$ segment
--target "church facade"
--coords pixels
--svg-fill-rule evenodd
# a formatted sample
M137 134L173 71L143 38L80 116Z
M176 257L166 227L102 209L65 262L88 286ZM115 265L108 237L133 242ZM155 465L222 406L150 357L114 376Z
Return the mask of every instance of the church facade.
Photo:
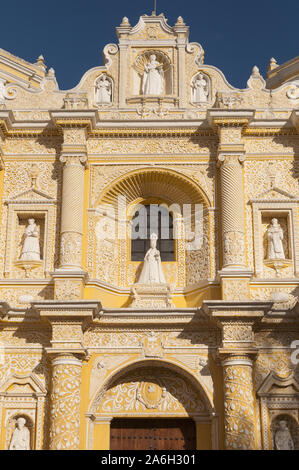
M169 26L163 14L140 17L138 24L132 27L126 17L117 29L118 44L108 44L103 50L104 64L87 71L75 88L65 91L59 89L53 68L48 70L41 55L33 65L0 49L0 449L290 449L299 447L299 373L297 353L299 346L299 185L299 57L280 66L271 58L266 81L254 66L245 89L237 89L228 83L220 69L205 63L202 45L188 42L189 29L180 16L174 26ZM168 225L167 237L163 232L165 220ZM152 225L152 210L158 214Z

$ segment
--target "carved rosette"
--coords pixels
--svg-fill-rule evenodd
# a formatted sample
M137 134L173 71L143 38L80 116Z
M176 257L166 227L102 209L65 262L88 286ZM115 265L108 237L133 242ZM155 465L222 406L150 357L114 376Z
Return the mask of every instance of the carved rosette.
M52 363L52 386L50 416L50 450L78 450L79 446L80 412L80 397L81 375L81 361L72 355L64 355L53 358Z
M255 449L255 435L254 428L255 424L252 373L252 362L250 358L246 356L234 356L232 355L223 360L224 381L225 431L225 445L226 449L235 450L246 450Z

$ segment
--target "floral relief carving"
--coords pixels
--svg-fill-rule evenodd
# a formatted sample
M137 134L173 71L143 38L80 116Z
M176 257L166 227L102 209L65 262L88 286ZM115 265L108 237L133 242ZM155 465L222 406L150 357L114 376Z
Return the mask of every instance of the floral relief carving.
M183 378L172 372L162 369L155 370L148 367L146 370L138 371L131 375L126 379L120 380L118 384L112 386L97 402L97 412L101 411L107 413L129 412L133 413L154 411L178 413L199 413L205 410L204 404L198 393L191 384Z
M51 400L50 415L51 420L50 435L50 450L63 450L78 449L79 445L79 433L80 421L79 417L80 409L80 398L81 368L79 365L69 364L58 364L53 367Z
M254 410L252 382L252 370L250 366L242 366L236 364L232 366L224 366L224 391L225 421L225 445L226 449L245 450L255 449L255 431Z
M80 299L81 297L81 288L82 284L81 280L67 279L56 280L55 283L55 295L56 299L67 300L71 300Z
M60 260L61 264L79 264L80 266L81 260L81 247L82 235L78 233L70 232L66 232L61 235L61 241Z

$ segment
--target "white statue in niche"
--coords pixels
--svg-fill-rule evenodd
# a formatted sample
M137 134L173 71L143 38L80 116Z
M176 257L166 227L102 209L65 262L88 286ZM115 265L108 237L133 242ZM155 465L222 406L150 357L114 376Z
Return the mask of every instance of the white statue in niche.
M144 263L142 269L138 283L141 284L164 284L166 283L163 272L162 267L161 259L159 250L156 248L158 236L153 232L150 237L150 248L147 252L144 259Z
M112 83L105 73L104 73L96 80L95 85L95 100L97 104L110 104L112 101Z
M25 426L26 422L25 418L21 417L19 417L16 421L16 426L14 430L9 448L9 450L30 450L30 433L29 429Z
M283 238L283 231L277 219L273 218L271 221L271 224L267 230L266 235L268 242L268 246L267 259L285 259L285 256L282 242Z
M35 219L31 218L28 221L28 225L25 230L24 235L24 241L21 255L20 260L25 261L40 260L40 255L39 234L39 230L35 222Z
M159 95L163 94L164 88L164 78L163 65L159 63L156 59L156 55L152 54L149 59L150 59L149 63L144 64L144 70L142 86L142 91L144 95Z
M275 432L274 441L276 450L294 450L294 443L289 430L287 426L287 422L285 420L281 420L279 423L279 427L277 431Z
M209 86L208 81L203 75L200 71L194 79L192 83L192 102L195 103L205 103L208 101L209 91Z

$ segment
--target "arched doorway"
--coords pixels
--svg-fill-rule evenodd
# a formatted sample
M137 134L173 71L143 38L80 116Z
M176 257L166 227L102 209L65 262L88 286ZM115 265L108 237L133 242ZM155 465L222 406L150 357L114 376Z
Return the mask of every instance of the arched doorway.
M90 441L92 449L137 450L184 450L207 449L212 448L213 413L208 399L200 385L192 376L178 368L170 367L158 361L144 361L131 367L113 377L96 395L88 414L92 424L90 428Z

